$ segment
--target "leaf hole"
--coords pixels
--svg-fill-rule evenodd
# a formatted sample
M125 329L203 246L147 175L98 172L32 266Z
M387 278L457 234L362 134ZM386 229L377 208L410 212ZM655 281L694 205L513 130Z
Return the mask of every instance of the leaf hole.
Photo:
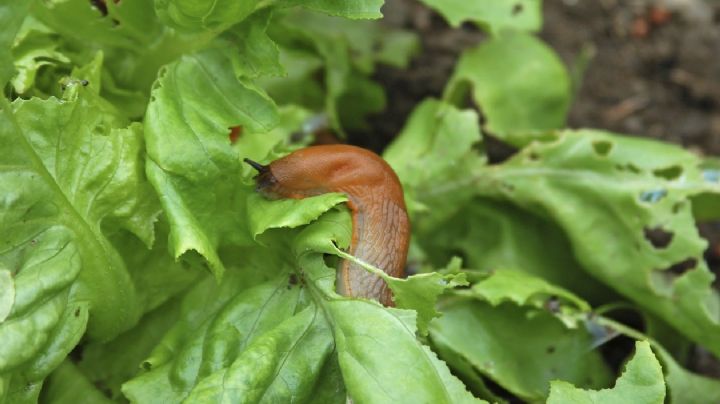
M616 169L620 170L621 171L628 171L637 174L641 172L641 171L638 167L631 163L629 163L622 165L620 164L616 165Z
M659 226L653 228L645 227L644 230L644 236L655 248L659 249L663 249L668 247L674 237L674 233L667 231L661 227Z
M519 149L501 140L494 136L488 134L484 134L483 139L489 164L499 164L507 160L517 153Z
M516 397L512 393L484 374L473 366L476 374L481 377L485 386L494 396L507 400L507 402L511 402Z
M675 214L679 213L680 211L685 205L684 201L679 201L681 202L676 202L672 207L672 213Z
M613 145L611 142L602 140L604 141L593 141L592 144L594 152L600 156L604 157L606 156L611 152Z
M656 273L662 276L669 286L674 280L683 275L689 271L695 269L699 261L695 258L691 257L684 260L678 262L672 265L665 269L658 270Z
M657 189L659 190L654 190L642 192L639 197L641 201L649 203L657 203L667 195L667 191L664 189Z
M545 309L552 313L556 314L560 312L560 301L558 297L556 296L550 296L544 305Z
M666 271L675 275L680 276L691 270L696 268L698 261L696 258L693 257L686 259L670 266Z
M706 181L711 182L720 183L720 170L708 169L702 171L703 177Z
M108 12L107 5L105 0L90 0L90 4L99 11L102 16L107 16Z
M303 279L294 273L289 274L288 282L288 286L287 284L288 289L290 289L294 286L301 284L302 280Z
M657 177L663 178L670 181L677 179L682 175L683 170L681 166L677 165L669 166L669 167L653 170L653 174Z

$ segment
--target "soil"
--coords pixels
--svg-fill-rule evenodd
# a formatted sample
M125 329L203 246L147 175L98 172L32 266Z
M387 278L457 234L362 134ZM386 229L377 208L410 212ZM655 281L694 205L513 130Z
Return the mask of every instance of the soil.
M720 56L720 3L707 0L545 0L543 6L544 25L540 35L559 55L571 71L579 72L581 79L568 119L568 126L600 128L615 132L650 137L679 144L700 154L720 156ZM374 77L387 91L388 109L372 121L373 136L351 136L350 141L380 151L401 129L413 107L426 97L440 97L460 52L482 41L485 35L470 23L458 28L449 27L443 18L415 0L389 0L384 7L385 25L412 30L420 35L423 50L412 62L408 70L379 66ZM720 223L708 223L700 226L700 231L710 242L706 257L716 273L720 274ZM700 373L720 377L720 362L698 347L687 366Z

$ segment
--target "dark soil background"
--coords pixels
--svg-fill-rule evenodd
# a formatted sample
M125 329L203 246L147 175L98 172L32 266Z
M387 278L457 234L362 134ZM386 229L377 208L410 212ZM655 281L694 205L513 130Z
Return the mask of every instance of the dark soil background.
M700 154L720 156L720 3L707 0L544 0L542 38L557 51L571 72L581 74L581 81L569 115L568 126L601 128L616 132L650 137L680 144ZM422 50L407 70L380 66L374 77L387 91L388 109L372 120L373 137L350 136L352 142L380 151L401 129L413 107L425 97L440 97L460 53L483 40L484 34L470 23L456 30L448 26L444 19L415 0L388 0L384 8L384 24L417 32L421 36ZM720 223L700 224L700 231L711 243L705 256L716 274L720 274ZM720 361L698 348L693 350L687 366L700 373L720 377Z

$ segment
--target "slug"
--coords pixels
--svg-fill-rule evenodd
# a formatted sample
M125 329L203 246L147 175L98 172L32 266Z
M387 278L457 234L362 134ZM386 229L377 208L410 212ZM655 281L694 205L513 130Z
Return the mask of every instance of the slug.
M384 160L369 150L347 145L321 145L308 147L294 152L265 166L248 159L243 160L260 172L255 178L257 190L267 198L290 198L299 199L331 192L344 193L348 198L348 206L352 215L352 236L349 253L363 261L381 269L393 277L403 277L409 244L410 226L401 185L396 174ZM338 274L337 291L342 295L376 300L386 306L393 306L392 293L382 278L345 259Z

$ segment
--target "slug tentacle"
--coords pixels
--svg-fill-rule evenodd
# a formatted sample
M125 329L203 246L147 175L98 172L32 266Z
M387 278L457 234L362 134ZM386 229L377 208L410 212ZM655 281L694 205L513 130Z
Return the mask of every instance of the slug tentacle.
M263 174L265 172L269 170L269 167L256 162L248 158L244 158L243 161L251 166L259 172L259 174Z
M323 145L301 149L265 166L248 159L244 160L258 170L257 189L266 196L298 199L330 192L341 192L348 196L353 223L352 239L349 253L395 277L403 277L410 235L410 225L405 206L402 188L396 175L387 163L374 153L358 147L345 145ZM382 278L349 261L344 261L338 276L337 289L339 293L348 296L375 299L388 306L393 306L392 293Z

